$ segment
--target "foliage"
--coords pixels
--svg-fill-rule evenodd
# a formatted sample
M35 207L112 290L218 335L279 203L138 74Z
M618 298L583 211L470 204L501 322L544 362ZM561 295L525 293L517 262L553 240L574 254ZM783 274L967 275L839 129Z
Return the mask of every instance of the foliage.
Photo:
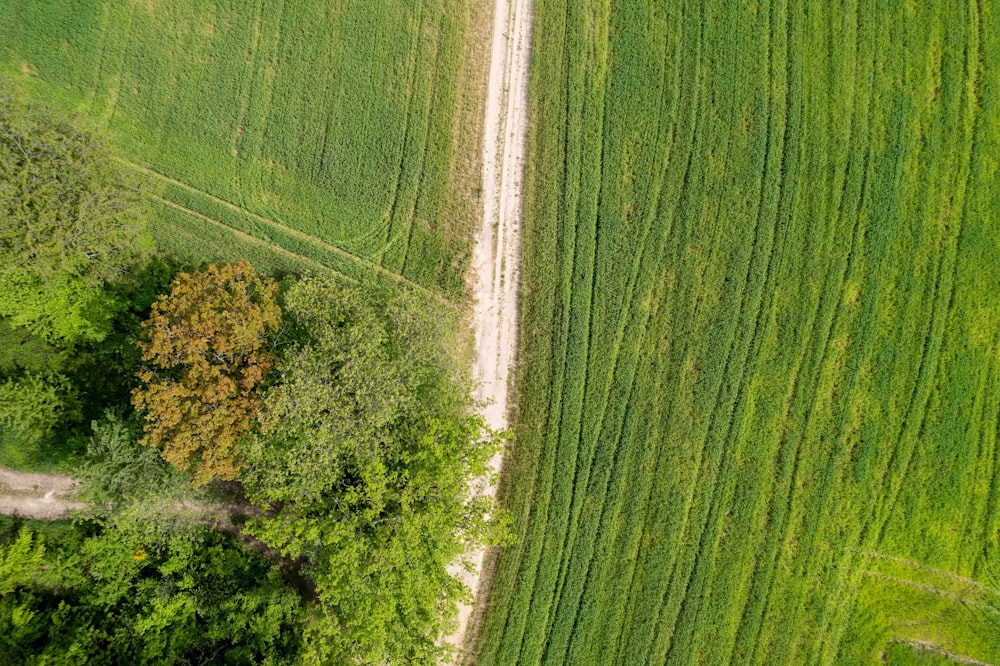
M87 285L81 280L72 276L57 276L43 281L26 270L8 270L0 278L0 314L9 316L12 324L24 327L35 334L64 346L83 341L101 341L110 328L117 307L101 287Z
M137 373L142 385L133 391L132 402L146 417L142 443L161 449L164 458L182 470L193 472L196 485L215 478L236 479L239 467L238 441L248 433L261 402L255 390L273 364L273 357L266 349L268 333L277 330L281 315L277 300L278 284L271 279L258 276L248 263L217 265L192 274L182 273L173 280L170 293L155 301L150 318L143 325L146 333L140 343L144 359L152 366Z
M81 340L99 340L106 334L115 304L103 291L104 285L121 277L127 268L148 252L149 242L144 226L137 189L112 158L108 148L91 135L47 113L16 102L5 83L0 80L0 221L0 314L50 340L68 344Z
M68 435L80 421L81 413L79 395L66 376L58 372L45 370L12 374L0 383L0 465L37 471L51 471L58 468L76 453L74 443L66 441Z
M298 648L294 626L300 614L298 596L284 587L280 574L259 556L243 550L225 537L198 527L148 519L143 513L123 512L111 524L82 523L69 528L52 526L22 527L15 539L0 549L0 658L6 663L41 664L195 663L272 664L291 663Z
M13 592L18 586L29 584L38 576L38 571L42 568L45 554L44 544L40 541L35 539L35 535L26 527L22 527L13 541L6 546L0 554L0 598Z
M284 306L304 339L287 349L276 384L267 391L259 432L246 446L247 470L243 477L249 498L264 507L266 517L253 521L250 531L289 558L307 558L306 573L315 581L319 600L307 635L309 652L320 661L374 663L435 663L442 649L435 642L466 590L446 569L469 546L502 536L487 520L491 503L465 503L470 478L484 473L486 462L500 444L478 419L460 415L467 393L452 378L432 319L413 310L404 302L386 302L323 280L305 279L292 286Z
M418 322L402 303L386 303L368 298L360 291L317 278L298 281L285 297L284 306L295 327L303 331L307 340L283 350L280 381L265 394L266 409L261 416L261 437L249 445L254 450L247 479L260 498L273 503L292 501L311 503L335 489L348 469L362 469L378 460L380 450L396 439L408 437L413 413L420 409L420 391L434 389L434 382L440 381L441 360L430 337L429 322Z
M105 417L92 423L93 434L88 444L86 457L74 475L84 488L84 495L92 505L112 509L126 505L132 500L151 497L160 502L168 502L185 494L189 485L176 468L166 462L156 449L139 444L136 431L140 428L109 409Z
M149 317L152 304L158 297L168 291L171 280L182 268L163 257L154 257L141 265L136 266L121 280L108 288L107 293L117 304L115 317L108 333L101 341L80 343L63 353L64 360L62 370L80 397L86 438L90 435L89 426L92 421L103 417L108 409L121 410L129 404L131 393L138 383L136 374L142 365L142 350L136 342L142 335L142 322Z
M28 373L18 378L10 378L0 384L0 422L23 433L33 439L42 439L47 435L63 420L72 419L75 408L74 401L65 378L55 373Z
M142 353L135 342L155 296L164 291L177 268L161 259L154 259L132 269L116 283L105 287L101 292L115 303L115 316L102 340L78 341L68 347L58 347L26 329L15 325L9 318L0 318L0 385L4 386L4 405L0 407L0 464L33 471L68 471L84 452L90 435L89 424L111 408L119 410L127 406Z
M0 383L0 464L11 465L21 468L36 468L56 457L51 441L56 433L63 433L80 419L80 408L78 396L64 375L51 371L36 371L12 375Z
M26 372L60 371L64 368L67 354L43 339L22 328L14 326L7 318L0 318L0 375L11 376Z
M438 292L461 298L465 287L463 274L478 214L477 197L485 61L492 4L479 0L371 1L349 0L334 10L307 0L290 0L281 6L248 7L245 2L181 0L158 5L155 11L103 1L69 8L60 0L40 0L30 3L0 3L0 64L37 97L88 110L130 160L150 167L163 199L240 229L257 240L231 236L219 244L198 244L199 228L216 238L215 224L158 203L152 226L159 240L185 256L216 261L263 255L267 243L330 260L331 267L355 276L379 265ZM306 234L334 246L336 252L326 252L302 235ZM244 215L226 202L237 204L278 225Z
M982 586L1000 590L997 410L1000 400L1000 247L997 242L1000 73L997 2L846 3L537 0L534 4L530 153L526 162L522 317L513 455L506 464L500 502L513 514L518 544L499 553L479 644L469 661L479 664L876 664L890 637L931 643L990 664L1000 661L996 612L981 606Z

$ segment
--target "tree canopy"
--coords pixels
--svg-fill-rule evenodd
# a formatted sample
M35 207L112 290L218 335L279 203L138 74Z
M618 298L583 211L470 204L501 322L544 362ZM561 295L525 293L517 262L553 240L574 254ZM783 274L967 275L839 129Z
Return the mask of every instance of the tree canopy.
M466 589L446 570L468 547L489 536L490 502L467 502L470 479L485 473L487 461L500 444L478 418L466 416L467 386L457 379L435 317L403 299L376 297L321 279L304 279L290 288L285 301L286 314L293 319L303 338L286 350L275 384L265 393L259 431L247 442L244 481L249 498L264 507L266 516L254 522L250 531L291 558L305 558L320 599L308 633L308 648L316 659L338 663L435 663L443 649L437 641Z
M238 441L249 432L261 403L256 388L273 365L274 357L267 349L267 337L277 329L282 315L277 302L278 286L274 280L259 276L247 262L209 267L203 271L176 275L169 292L153 303L151 316L143 325L142 360L150 364L138 373L141 385L133 391L132 404L146 416L144 443L159 448L166 459L180 469L192 472L196 485L215 478L236 479L240 469Z
M132 509L100 521L88 520L69 525L19 526L17 521L0 516L0 662L23 664L176 664L180 663L275 664L294 663L300 640L295 628L301 621L300 597L284 584L280 572L259 555L240 548L235 542L202 526L169 520Z
M150 252L151 244L145 225L137 182L116 162L109 148L95 136L50 113L21 104L0 80L0 314L49 339L67 343L83 340L98 340L105 335L114 314L114 304L102 286L123 276L128 268Z

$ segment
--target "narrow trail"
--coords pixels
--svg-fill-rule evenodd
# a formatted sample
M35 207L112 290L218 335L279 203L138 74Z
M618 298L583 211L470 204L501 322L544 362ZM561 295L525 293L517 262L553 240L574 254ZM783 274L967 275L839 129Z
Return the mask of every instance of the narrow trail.
M85 504L72 500L73 492L76 482L68 476L56 474L45 474L21 472L0 467L0 514L21 516L27 518L46 520L52 520L66 517L71 511L84 508Z
M508 391L518 343L518 302L520 278L522 198L528 114L527 96L532 24L532 0L496 0L490 61L483 152L484 216L477 237L470 282L476 305L474 309L475 357L473 376L477 386L474 396L484 406L482 412L487 424L495 430L508 427ZM444 640L459 648L468 641L469 623L475 602L480 600L480 578L485 552L480 550L466 556L474 565L474 573L463 572L463 581L477 596L472 605L460 604L457 630ZM495 497L496 488L488 479L479 479L473 492ZM499 473L503 458L503 451L489 463L494 472Z
M948 651L938 644L927 641L914 640L895 638L889 642L901 643L909 645L921 651L925 651L935 653L955 662L963 664L970 664L976 666L994 666L990 663ZM887 663L885 655L883 655L883 663Z

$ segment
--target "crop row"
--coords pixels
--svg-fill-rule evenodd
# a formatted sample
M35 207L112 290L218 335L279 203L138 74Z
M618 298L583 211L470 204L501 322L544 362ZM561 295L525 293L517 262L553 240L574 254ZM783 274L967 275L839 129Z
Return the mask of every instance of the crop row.
M960 7L940 1L903 8L862 0L831 8L780 1L747 3L537 1L536 10L525 231L523 336L515 445L500 493L514 518L521 541L495 555L489 604L473 653L479 663L863 663L901 634L915 626L982 660L996 659L996 651L960 625L962 599L936 599L934 609L956 604L956 612L916 613L919 597L894 608L884 580L867 573L866 549L899 554L978 581L999 565L995 476L999 309L977 271L1000 269L997 246L986 239L1000 203L987 193L997 135L995 36L980 28L996 18L987 2Z

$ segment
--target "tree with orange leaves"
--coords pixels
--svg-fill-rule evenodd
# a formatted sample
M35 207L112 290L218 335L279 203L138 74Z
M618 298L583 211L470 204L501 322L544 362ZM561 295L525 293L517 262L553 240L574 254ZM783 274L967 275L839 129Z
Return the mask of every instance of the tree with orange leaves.
M277 330L282 313L277 303L278 285L274 280L259 276L250 264L242 262L209 267L202 272L182 273L173 280L170 293L155 301L150 318L143 323L144 334L140 344L147 367L137 373L141 385L133 391L132 404L145 415L143 443L160 449L165 459L180 469L191 472L196 486L214 478L235 479L240 472L239 440L249 432L262 402L255 390L274 363L274 356L266 350L268 335Z

